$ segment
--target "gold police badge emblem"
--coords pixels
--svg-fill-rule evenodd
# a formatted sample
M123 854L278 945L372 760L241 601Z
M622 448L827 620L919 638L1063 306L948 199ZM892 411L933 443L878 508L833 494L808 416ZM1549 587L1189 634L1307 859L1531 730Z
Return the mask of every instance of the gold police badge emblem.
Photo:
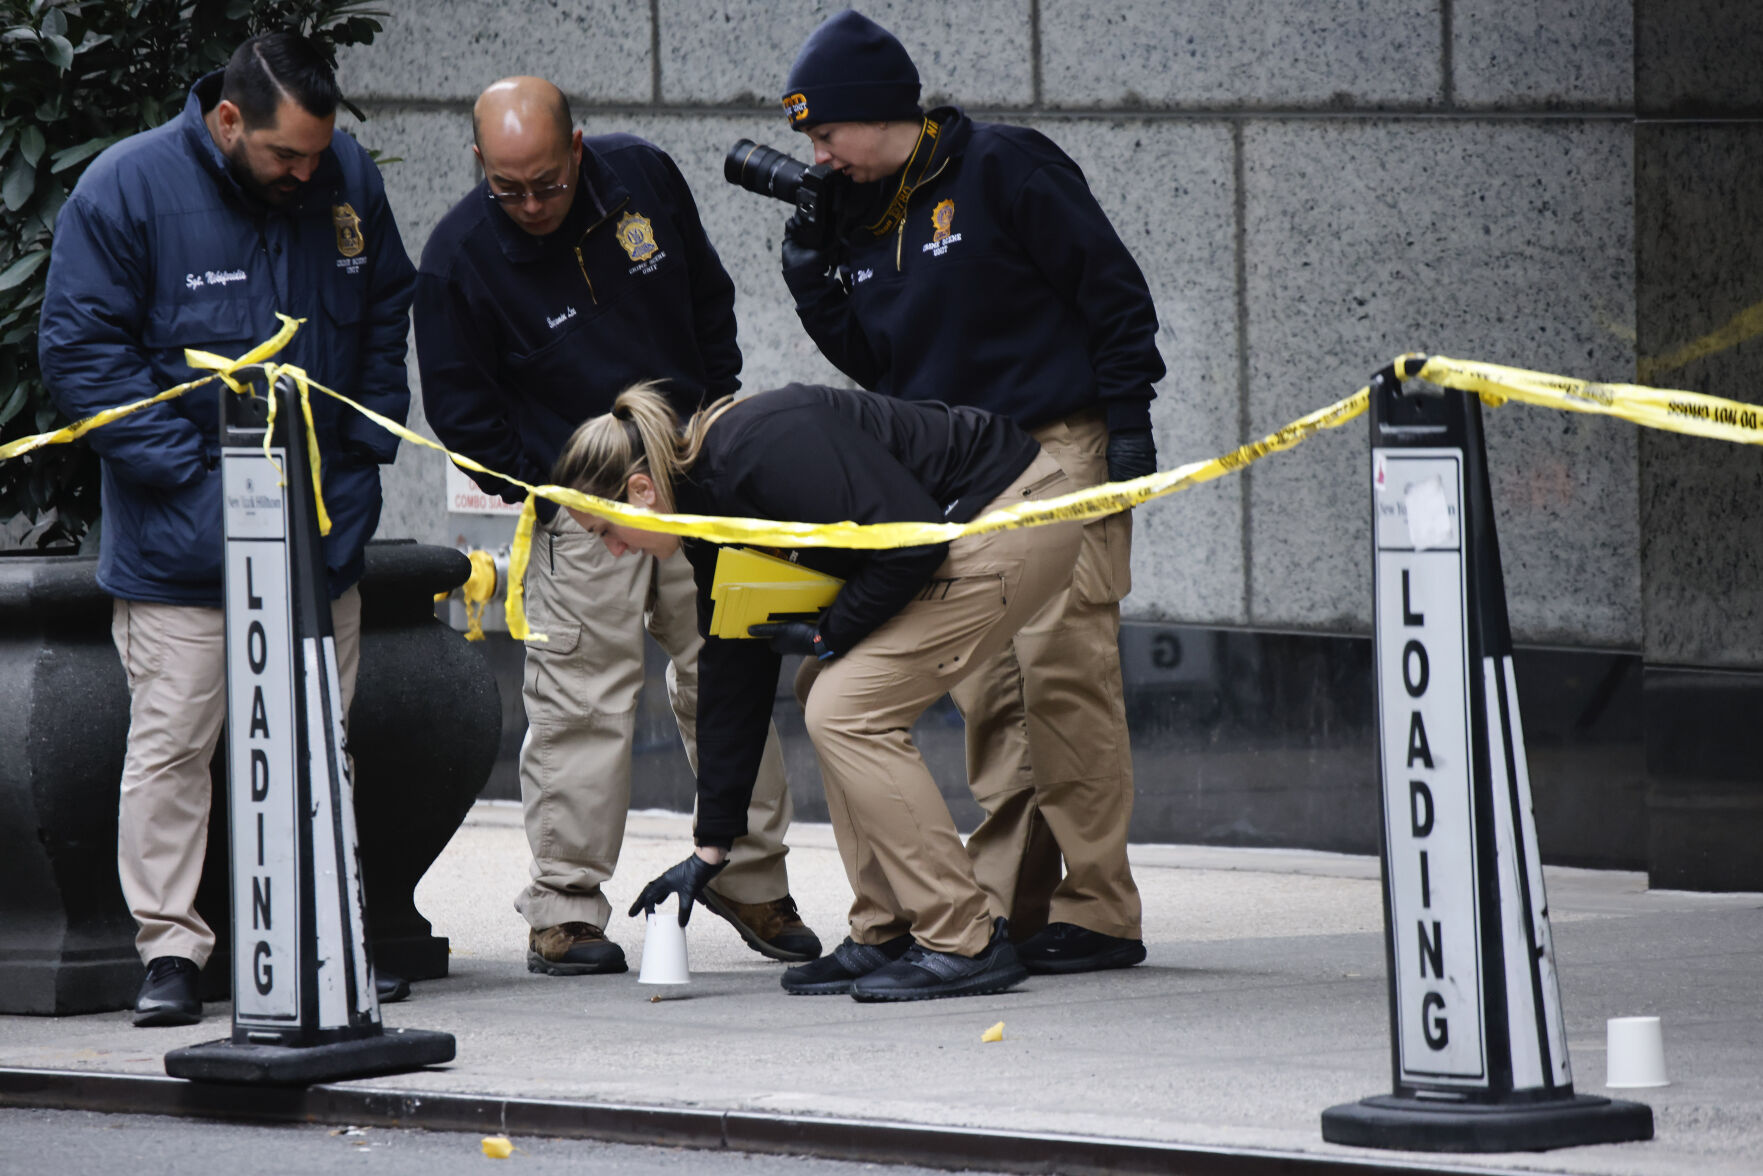
M644 262L657 252L658 246L654 238L652 222L647 217L637 213L626 213L617 223L615 230L618 241L633 262Z
M349 203L332 206L333 223L336 235L336 242L339 253L347 259L360 255L365 250L365 239L361 229L361 219Z
M951 235L955 208L953 199L946 199L933 206L931 219L934 231L931 240L933 244L944 241Z

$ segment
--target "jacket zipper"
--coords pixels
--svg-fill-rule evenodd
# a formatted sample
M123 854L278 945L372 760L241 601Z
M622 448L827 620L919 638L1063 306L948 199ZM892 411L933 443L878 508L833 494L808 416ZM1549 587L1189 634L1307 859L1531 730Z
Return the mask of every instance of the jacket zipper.
M597 306L597 295L587 270L581 244L591 233L604 224L628 202L628 197L615 207L607 211L581 234L573 250L580 271L589 290L591 300Z
M597 305L597 297L591 279L588 275L582 251L579 243L573 250L578 266L590 293L590 297L594 305Z
M908 219L911 199L918 194L946 168L948 160L944 159L934 171L920 180L913 193L908 197L907 208L902 213L897 231L896 248L896 273L903 271L903 245L904 233Z

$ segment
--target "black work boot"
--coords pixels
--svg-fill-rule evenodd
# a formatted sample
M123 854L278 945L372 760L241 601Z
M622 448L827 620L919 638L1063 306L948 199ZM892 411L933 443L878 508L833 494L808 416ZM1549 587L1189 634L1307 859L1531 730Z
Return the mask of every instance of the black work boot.
M584 922L568 922L530 932L527 964L530 972L562 976L625 973L628 968L622 948L606 939L600 929Z
M791 995L843 995L850 992L853 981L902 957L914 945L910 934L903 934L877 945L856 944L849 936L827 956L785 971L780 984Z
M1054 922L1016 946L1022 964L1032 973L1076 973L1130 967L1144 961L1147 953L1142 940L1111 936L1069 923Z
M915 944L898 960L851 982L850 996L861 1002L904 1001L1001 993L1026 979L1028 975L1008 938L1007 919L994 919L993 934L986 948L975 957L932 951Z
M151 960L137 998L133 1023L137 1027L173 1026L195 1024L201 1020L202 1009L197 986L200 969L193 961L183 957L163 956Z

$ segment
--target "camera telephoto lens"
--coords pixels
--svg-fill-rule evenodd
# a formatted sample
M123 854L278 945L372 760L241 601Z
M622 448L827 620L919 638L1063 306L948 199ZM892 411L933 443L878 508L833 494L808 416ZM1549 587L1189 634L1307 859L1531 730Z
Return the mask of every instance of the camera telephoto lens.
M747 139L740 139L730 150L725 159L724 175L727 180L755 193L794 203L804 177L809 170L808 166L782 152Z

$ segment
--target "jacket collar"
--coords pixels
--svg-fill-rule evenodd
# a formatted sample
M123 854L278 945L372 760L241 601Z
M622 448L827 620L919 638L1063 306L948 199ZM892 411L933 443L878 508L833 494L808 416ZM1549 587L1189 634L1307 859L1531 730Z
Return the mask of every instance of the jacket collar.
M941 131L937 150L933 158L932 170L961 153L971 138L974 124L958 106L944 106L932 110L928 116L939 123Z
M233 176L228 163L209 131L203 115L219 101L224 71L219 69L202 77L190 88L178 125L189 150L212 180L253 215L304 213L327 206L334 195L342 172L333 147L326 149L300 203L289 208L277 208L266 205L241 187Z
M973 124L958 106L945 106L931 110L926 117L938 125L938 133L928 159L915 169L908 203L912 194L933 182L958 161L973 132ZM863 226L876 236L891 231L898 219L885 220L889 205L906 179L904 167L885 179L869 183L851 185L850 196L841 212L841 236Z
M514 263L529 263L542 259L560 248L566 250L577 246L582 238L599 227L628 203L629 193L620 180L590 146L584 142L576 196L563 224L555 231L543 237L536 237L522 230L499 208L491 209L489 222L506 259ZM477 186L478 198L488 201L489 186L486 179Z

